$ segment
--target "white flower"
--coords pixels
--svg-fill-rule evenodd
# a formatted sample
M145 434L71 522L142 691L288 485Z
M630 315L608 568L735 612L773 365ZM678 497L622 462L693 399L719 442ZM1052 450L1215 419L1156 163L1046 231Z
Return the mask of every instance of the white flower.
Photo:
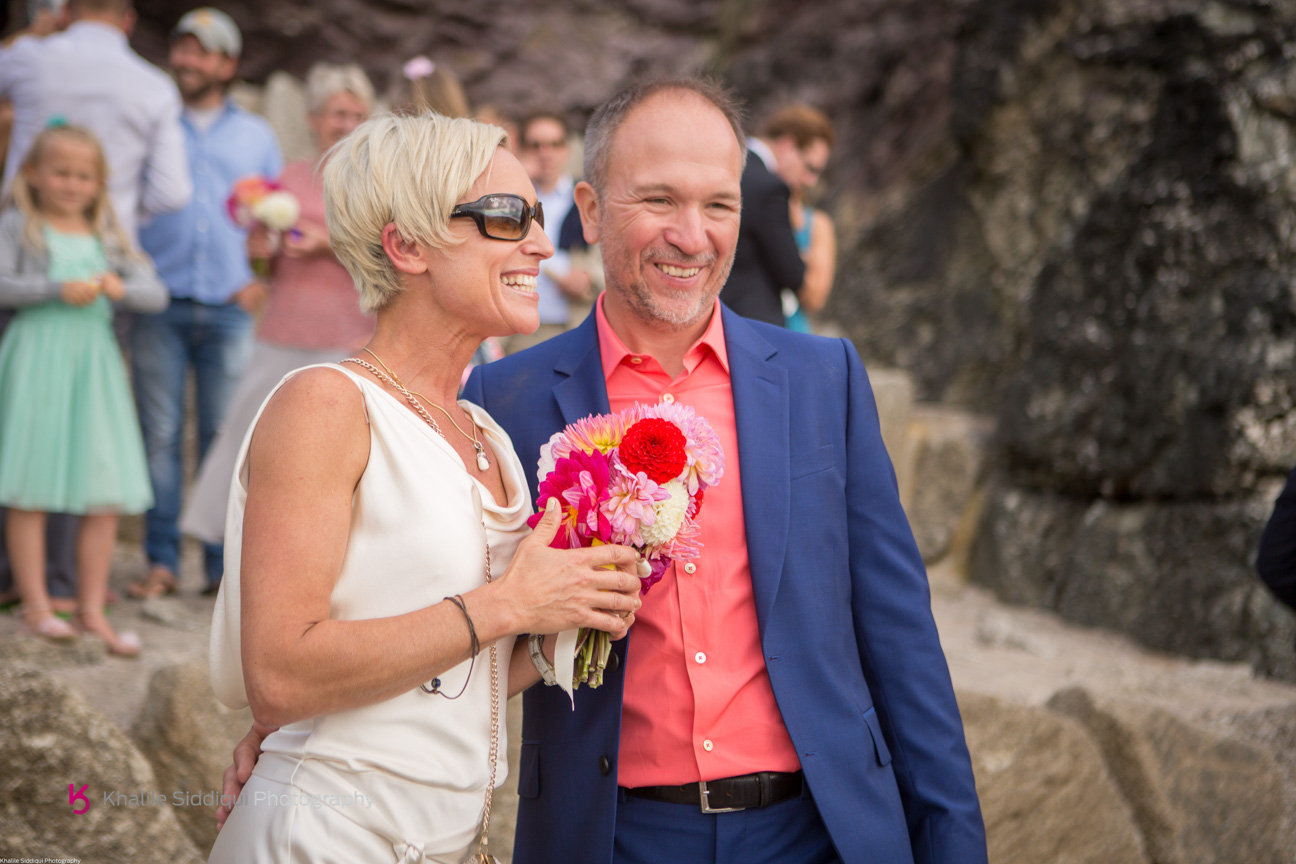
M538 462L538 480L543 481L556 468L556 459L553 453L555 447L563 437L563 432L556 432L551 437L548 442L540 447L540 456Z
M300 206L295 196L285 191L275 191L267 194L253 205L251 215L271 229L282 231L292 228L298 221L300 214Z
M663 545L673 539L683 523L689 503L689 496L682 482L678 480L671 480L660 487L670 493L670 498L654 503L654 521L652 525L641 525L641 532L646 546L651 547Z

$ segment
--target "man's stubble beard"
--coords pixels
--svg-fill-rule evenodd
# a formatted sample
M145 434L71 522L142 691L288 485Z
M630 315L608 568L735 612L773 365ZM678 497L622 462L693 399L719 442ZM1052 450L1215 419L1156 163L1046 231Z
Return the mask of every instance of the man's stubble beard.
M631 272L633 268L627 254L621 246L604 240L603 244L605 257L612 267L605 266L605 280L608 289L616 291L641 320L660 324L674 330L685 330L701 322L713 309L715 301L730 275L734 257L731 253L721 268L714 288L699 296L697 304L691 311L679 313L658 303L643 277L627 284L620 282L616 271ZM657 254L654 249L646 249L640 256L640 273L646 273L653 265L647 260ZM674 259L681 266L695 266L700 262L696 259L690 261L688 257L675 254ZM617 236L600 230L601 237Z

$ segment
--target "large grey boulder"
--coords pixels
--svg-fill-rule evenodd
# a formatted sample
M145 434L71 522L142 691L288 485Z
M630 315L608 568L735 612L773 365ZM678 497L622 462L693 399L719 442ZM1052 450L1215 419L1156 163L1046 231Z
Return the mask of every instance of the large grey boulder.
M908 431L910 445L913 449L911 490L905 507L920 551L925 561L934 562L951 551L951 544L974 503L974 496L982 480L994 428L993 419L960 409L922 403L914 409Z
M152 764L153 770L163 787L184 793L183 803L173 809L185 831L197 847L206 854L216 838L215 811L222 788L223 771L231 763L233 747L248 731L252 724L251 710L233 711L218 703L212 690L205 660L196 660L159 669L150 679L147 699L131 732L139 748Z
M149 764L124 733L75 694L34 668L16 665L0 666L0 830L0 858L75 858L86 861L100 861L169 864L202 860L180 826L171 806L173 789L157 779ZM83 795L88 803L69 801L76 792Z
M1228 501L1118 504L1101 500L1091 501L997 484L990 490L982 529L972 554L970 578L1007 601L1052 609L1070 621L1124 632L1149 647L1198 657L1250 662L1258 671L1296 681L1296 660L1291 649L1296 637L1296 618L1272 598L1252 570L1254 551L1272 501L1271 487L1250 497Z
M1077 721L1045 709L1015 705L989 696L959 692L959 700L987 833L991 861L1000 864L1149 864L1131 810L1125 802L1096 744Z
M1147 845L1150 860L1156 864L1213 864L1230 860L1251 864L1290 864L1296 844L1292 815L1296 790L1284 790L1282 773L1270 753L1226 731L1190 723L1160 708L1131 701L1099 697L1074 687L1056 695L1048 705L1080 721L1102 750L1108 767L1131 808Z

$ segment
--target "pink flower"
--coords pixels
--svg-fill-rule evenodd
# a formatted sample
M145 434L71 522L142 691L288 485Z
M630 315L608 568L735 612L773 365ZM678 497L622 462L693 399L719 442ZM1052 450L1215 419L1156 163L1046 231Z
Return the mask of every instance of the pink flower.
M576 548L589 546L595 538L607 543L612 531L608 518L601 513L601 505L606 498L610 475L608 458L600 452L587 453L578 450L557 460L554 469L541 481L538 491L538 512L528 519L528 525L533 528L540 520L549 498L558 497L562 508L562 520L558 532L550 545L554 548Z
M600 509L609 520L612 530L611 543L641 547L645 543L641 528L654 525L654 503L670 498L669 494L643 472L632 473L616 459L607 498Z
M650 575L641 580L641 595L645 595L653 585L660 581L666 569L670 567L673 562L670 558L664 556L649 560L651 571Z

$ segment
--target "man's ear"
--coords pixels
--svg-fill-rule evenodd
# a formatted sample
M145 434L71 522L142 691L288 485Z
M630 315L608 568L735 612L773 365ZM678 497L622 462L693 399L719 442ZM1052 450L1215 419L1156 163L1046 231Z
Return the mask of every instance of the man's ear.
M138 20L137 12L133 8L129 8L122 14L120 27L127 37L131 37Z
M381 236L383 250L396 270L403 273L416 274L428 271L429 265L424 247L403 237L394 223L388 223L383 229Z
M580 213L584 239L588 244L593 245L599 242L598 230L599 218L599 205L597 193L588 182L582 181L575 186L574 193L575 203Z

